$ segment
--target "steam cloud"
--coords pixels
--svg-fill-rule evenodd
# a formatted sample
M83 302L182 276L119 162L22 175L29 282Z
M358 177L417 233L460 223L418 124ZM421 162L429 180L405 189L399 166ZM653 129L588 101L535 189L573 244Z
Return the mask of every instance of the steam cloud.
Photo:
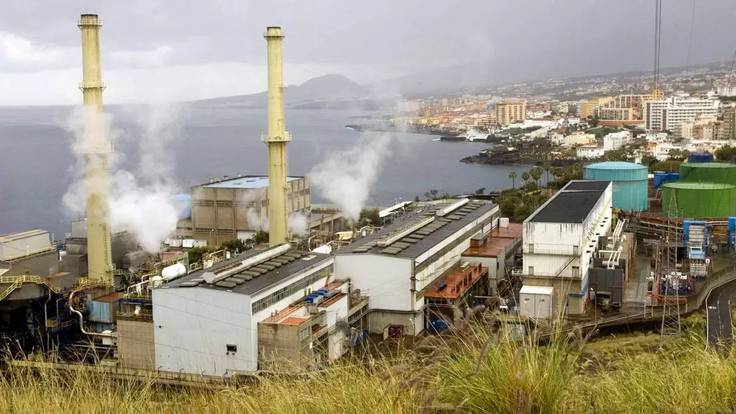
M252 206L246 207L246 219L249 226L257 230L268 232L269 224L267 213L265 208L261 210L261 203L266 197L266 189L250 191L251 196L240 200L241 204L246 205L254 202L258 209ZM307 218L303 213L293 212L288 214L287 223L288 231L295 235L302 236L308 234L308 222Z
M357 220L369 196L385 158L389 155L393 138L389 135L382 135L375 138L363 138L358 145L348 150L331 153L326 159L314 167L309 176L312 185L319 189L323 196L338 206L349 219Z
M168 148L172 140L176 137L179 113L178 106L154 106L138 107L130 113L142 130L137 143L140 159L136 175L119 167L120 153L109 153L108 169L110 173L108 211L112 231L126 230L132 234L144 250L150 253L158 253L161 241L175 232L178 219L178 210L173 197L176 192L176 187L173 180L174 164ZM87 108L81 108L73 112L69 121L68 128L74 136L73 151L76 155L79 173L63 198L64 205L73 213L84 214L86 209L85 196L86 192L83 172L86 154L85 150L95 138L95 134L103 134L111 142L121 135L111 127L111 116L104 114L99 114ZM89 180L86 185L93 189L98 185L105 185L99 180ZM89 122L91 132L85 132L85 121ZM95 157L91 157L90 161L94 162Z

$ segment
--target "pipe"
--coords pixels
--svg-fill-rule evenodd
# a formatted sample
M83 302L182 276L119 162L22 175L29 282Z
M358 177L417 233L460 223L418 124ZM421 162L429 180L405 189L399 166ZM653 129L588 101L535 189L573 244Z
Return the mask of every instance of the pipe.
M48 351L50 347L50 336L48 332L48 317L47 306L51 299L51 289L47 286L46 288L48 293L48 297L44 304L44 331L46 335L46 351Z
M281 27L267 27L264 37L267 43L268 77L268 134L266 140L268 148L268 174L269 178L268 195L269 245L273 247L287 242L289 238L287 224L287 208L286 204L287 184L286 178L287 172L287 144L290 140L290 135L285 131L284 117L282 39Z
M81 31L83 78L80 88L83 94L83 103L84 127L82 148L85 164L84 168L86 200L87 228L88 276L93 280L112 285L111 235L107 221L108 209L108 195L109 179L108 174L109 154L112 150L110 142L105 138L104 119L102 113L102 97L103 85L101 75L99 29L101 25L96 14L82 14L78 25Z
M93 336L109 338L115 338L115 332L107 333L88 332L84 328L84 318L82 313L73 307L73 299L74 295L93 286L89 286L84 288L72 291L69 297L69 301L68 305L71 312L78 315L80 323L80 331L84 334L89 336Z

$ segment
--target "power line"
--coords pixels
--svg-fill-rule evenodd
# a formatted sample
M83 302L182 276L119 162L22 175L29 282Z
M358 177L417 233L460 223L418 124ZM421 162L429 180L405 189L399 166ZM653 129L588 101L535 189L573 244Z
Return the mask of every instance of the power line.
M686 65L685 72L689 74L691 60L692 42L694 30L695 14L695 0L691 0L691 14L689 34L688 42L688 46L686 60Z
M659 78L660 66L661 35L662 6L662 0L655 0L655 18L654 41L654 59L653 82L653 95L657 94Z

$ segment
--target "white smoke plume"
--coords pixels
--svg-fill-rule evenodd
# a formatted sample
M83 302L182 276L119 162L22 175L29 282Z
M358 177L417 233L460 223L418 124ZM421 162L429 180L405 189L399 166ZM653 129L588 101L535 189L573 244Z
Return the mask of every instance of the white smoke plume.
M150 253L158 252L162 241L175 232L178 219L178 211L173 197L176 192L173 176L174 172L174 164L168 146L178 133L177 129L179 113L178 108L169 105L137 107L129 113L141 128L141 133L134 137L140 157L137 174L124 170L120 166L120 153L111 153L108 161L109 181L108 217L113 231L127 230L134 236L143 249ZM111 116L81 108L73 113L68 126L75 140L72 147L77 159L79 173L63 198L65 206L75 213L83 214L86 208L85 197L86 191L84 177L82 173L85 161L85 148L90 141L90 134L103 134L111 143L121 134L111 127ZM93 126L91 133L85 132L85 120ZM93 188L99 183L86 183Z
M269 228L269 223L267 209L261 207L262 201L266 199L267 190L265 189L251 191L247 193L249 196L240 200L240 204L246 206L245 214L248 225L253 229L268 232ZM308 221L306 216L301 213L293 212L288 214L287 223L287 227L289 232L295 235L302 236L308 234ZM256 207L252 206L252 202Z
M304 214L297 212L289 213L287 220L287 227L289 232L294 235L300 236L304 236L308 235L309 231L308 219Z
M377 137L365 137L354 147L345 151L334 152L328 155L326 159L316 165L308 175L312 185L319 189L323 196L340 207L343 213L350 219L357 220L379 175L380 169L392 146L393 140L391 135L381 135Z

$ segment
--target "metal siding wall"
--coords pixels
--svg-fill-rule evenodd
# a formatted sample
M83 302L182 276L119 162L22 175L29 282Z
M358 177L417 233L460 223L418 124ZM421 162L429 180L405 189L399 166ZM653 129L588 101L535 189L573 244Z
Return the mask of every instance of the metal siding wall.
M648 171L646 167L637 168L633 165L629 167L623 167L620 169L610 167L606 168L597 167L595 163L594 165L584 167L584 179L589 180L613 181L613 198L612 207L627 211L645 211L648 207Z

